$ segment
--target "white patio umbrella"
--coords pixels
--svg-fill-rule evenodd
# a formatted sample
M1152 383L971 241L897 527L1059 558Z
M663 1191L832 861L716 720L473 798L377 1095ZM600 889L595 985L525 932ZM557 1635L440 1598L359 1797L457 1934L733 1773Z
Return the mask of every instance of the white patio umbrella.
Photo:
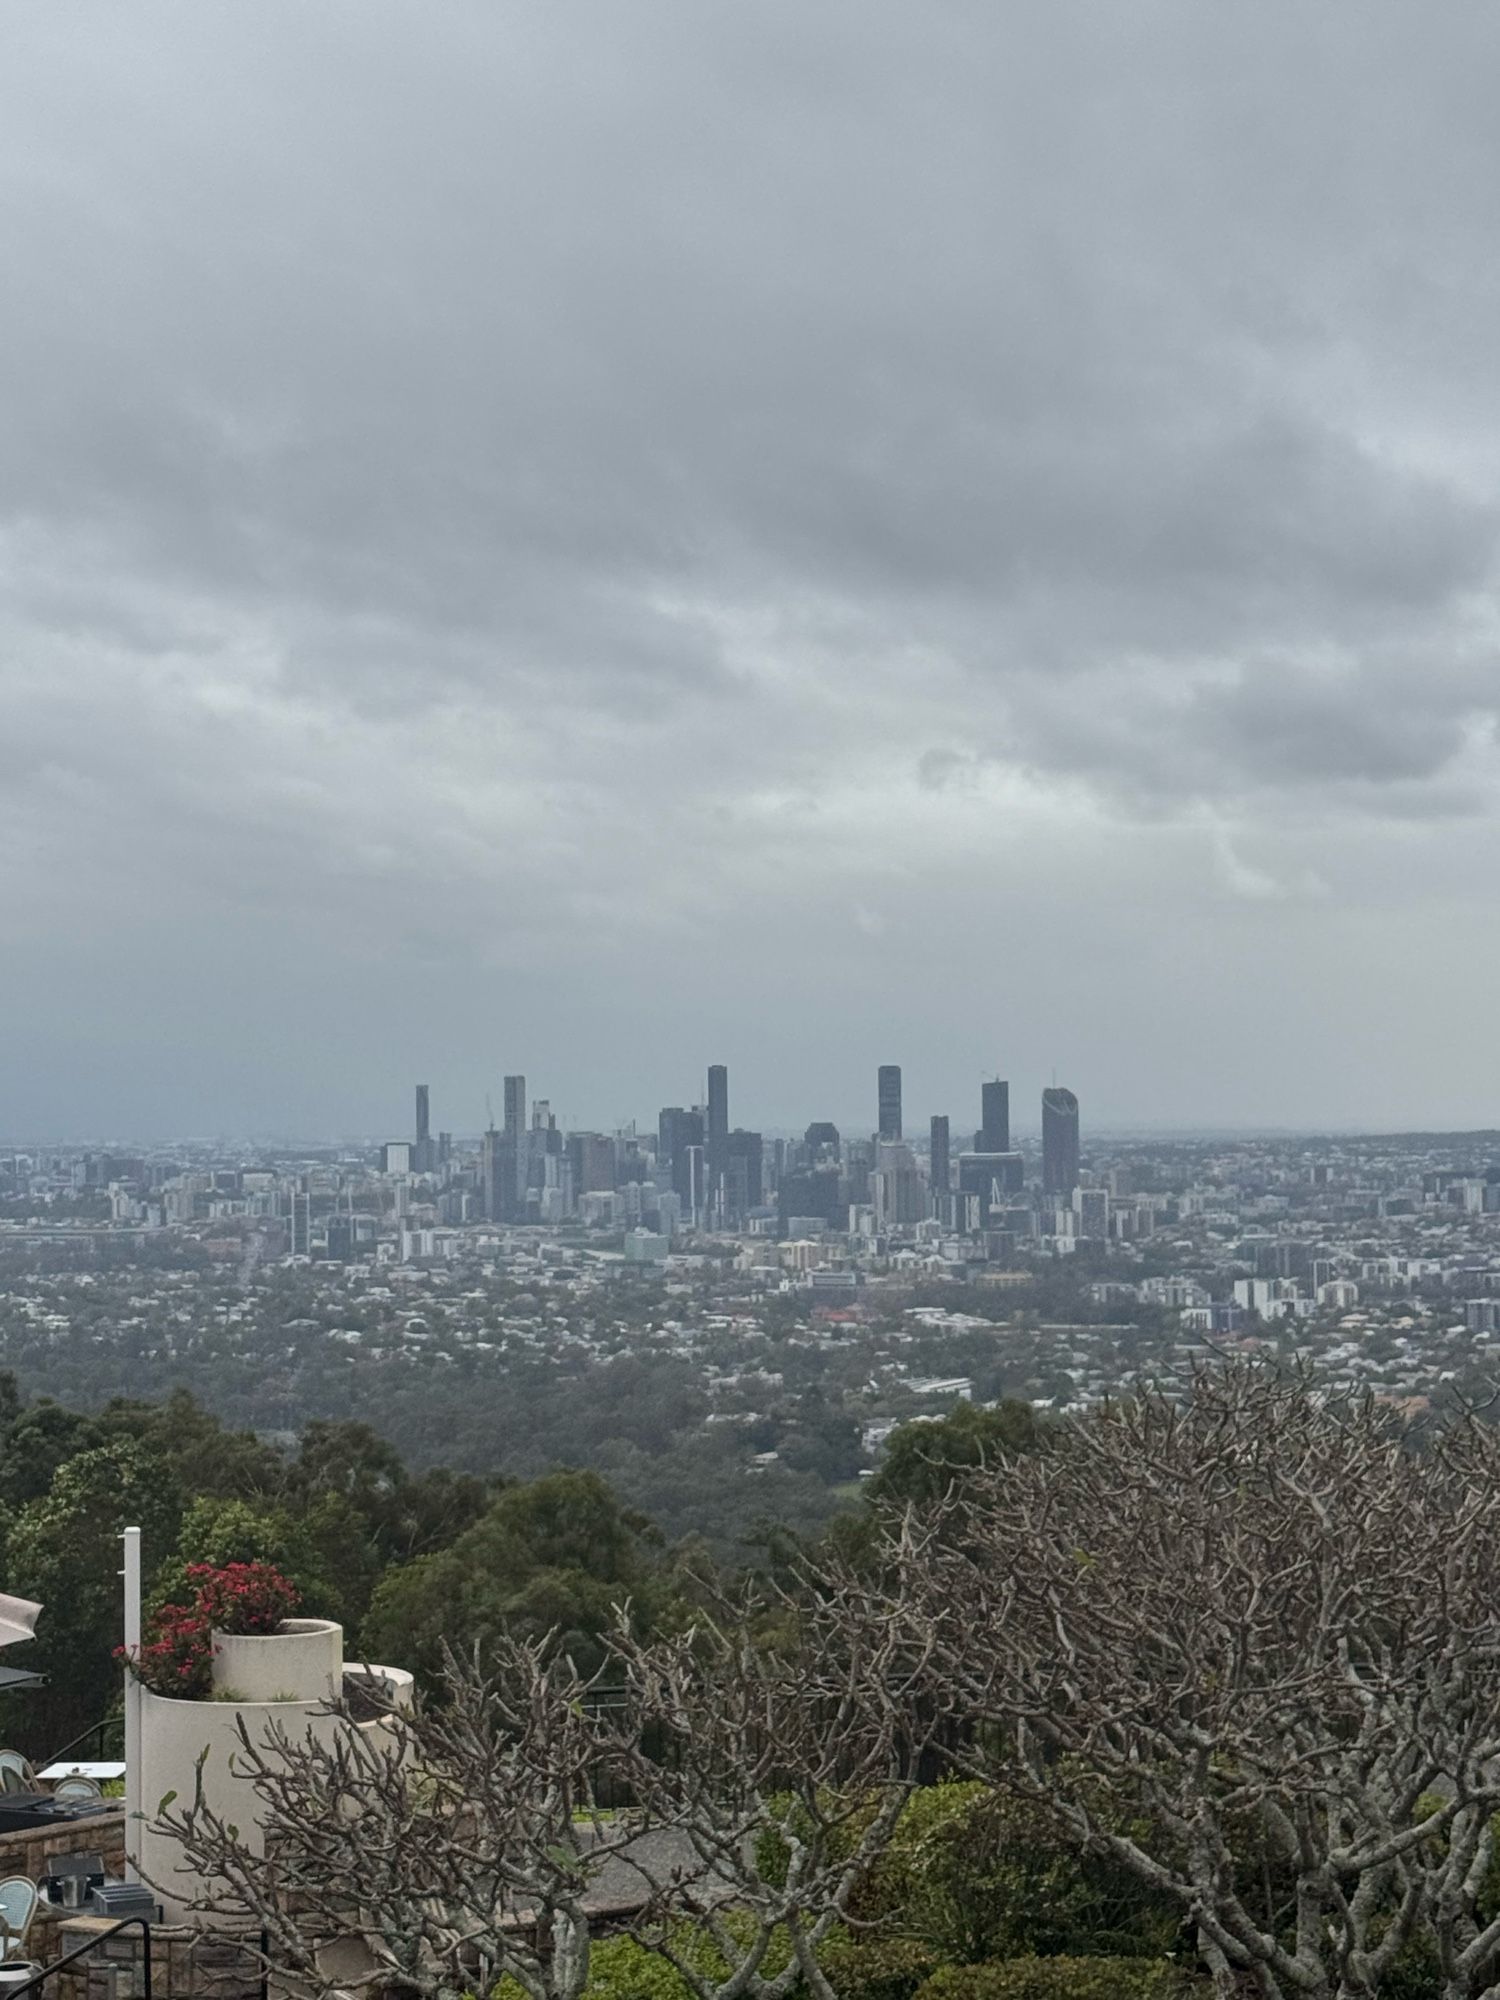
M31 1639L34 1635L35 1621L43 1607L31 1601L0 1593L0 1647Z

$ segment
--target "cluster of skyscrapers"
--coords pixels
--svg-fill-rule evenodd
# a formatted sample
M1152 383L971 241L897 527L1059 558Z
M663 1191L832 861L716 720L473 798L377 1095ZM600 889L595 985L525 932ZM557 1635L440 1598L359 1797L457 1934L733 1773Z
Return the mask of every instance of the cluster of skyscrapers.
M686 1230L794 1234L807 1229L897 1231L930 1222L964 1234L1020 1225L1019 1209L1033 1202L1072 1203L1080 1181L1078 1100L1071 1090L1054 1085L1043 1092L1040 1180L1029 1194L1026 1159L1012 1143L1008 1081L985 1081L972 1143L956 1147L949 1116L933 1116L923 1157L904 1136L902 1071L898 1065L881 1065L876 1078L876 1128L869 1138L847 1138L830 1122L814 1122L798 1141L730 1125L728 1069L720 1063L708 1068L703 1101L662 1107L653 1133L561 1132L545 1098L528 1104L525 1076L504 1077L501 1123L484 1130L477 1161L431 1130L428 1086L417 1085L415 1139L385 1147L386 1170L438 1176L455 1193L453 1220L517 1224L583 1220L655 1228L671 1238Z

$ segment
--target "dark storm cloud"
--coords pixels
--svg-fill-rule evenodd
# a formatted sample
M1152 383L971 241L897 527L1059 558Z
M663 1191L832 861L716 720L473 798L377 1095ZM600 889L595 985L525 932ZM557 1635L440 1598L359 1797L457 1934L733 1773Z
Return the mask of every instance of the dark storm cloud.
M0 82L0 219L7 251L0 436L0 826L31 858L5 891L30 926L81 897L113 951L146 961L192 935L207 965L236 962L235 910L307 922L287 952L357 986L376 935L459 978L630 947L685 1011L706 954L751 981L796 915L811 937L899 941L928 916L967 937L974 895L1019 896L1023 845L1089 897L1088 843L1140 828L1139 897L1165 914L1185 892L1182 857L1155 829L1214 825L1204 863L1230 898L1292 903L1327 860L1280 851L1287 825L1490 826L1495 810L1495 574L1500 305L1491 199L1500 146L1488 99L1500 37L1495 16L1328 8L897 6L506 5L145 5L17 14Z

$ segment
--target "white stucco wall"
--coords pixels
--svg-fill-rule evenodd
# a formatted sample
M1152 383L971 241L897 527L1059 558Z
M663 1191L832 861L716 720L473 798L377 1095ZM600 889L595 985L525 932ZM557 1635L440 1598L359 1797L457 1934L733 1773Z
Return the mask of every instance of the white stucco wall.
M197 1759L204 1757L202 1778L205 1800L238 1827L254 1850L259 1850L258 1804L247 1783L231 1769L231 1757L241 1749L237 1725L242 1717L253 1742L265 1746L267 1725L274 1721L293 1739L311 1732L327 1740L340 1725L336 1717L318 1713L322 1700L291 1703L248 1703L169 1699L142 1688L140 1800L144 1820L139 1837L139 1870L161 1899L168 1921L191 1920L190 1904L203 1886L197 1877L183 1871L178 1843L151 1826L166 1793L175 1792L177 1808L191 1802L195 1793Z
M215 1691L231 1691L251 1703L280 1701L291 1695L303 1700L326 1700L339 1692L343 1668L343 1636L341 1626L329 1620L295 1618L285 1620L276 1634L250 1636L215 1633L212 1678Z
M244 1753L238 1729L242 1718L253 1743L268 1748L271 1724L295 1741L310 1734L325 1742L350 1725L343 1718L320 1712L341 1691L344 1671L342 1627L327 1620L291 1619L274 1635L250 1637L215 1634L214 1688L238 1699L174 1700L141 1688L140 1871L161 1899L168 1921L207 1921L189 1907L203 1889L200 1879L183 1869L179 1845L169 1836L151 1830L165 1794L176 1792L176 1807L192 1802L199 1759L203 1756L202 1781L206 1802L238 1828L254 1851L260 1848L259 1804L247 1781L230 1766L236 1752ZM351 1670L383 1678L388 1696L400 1707L410 1706L414 1682L406 1670L361 1664ZM356 1726L373 1735L384 1732L388 1725L379 1719Z

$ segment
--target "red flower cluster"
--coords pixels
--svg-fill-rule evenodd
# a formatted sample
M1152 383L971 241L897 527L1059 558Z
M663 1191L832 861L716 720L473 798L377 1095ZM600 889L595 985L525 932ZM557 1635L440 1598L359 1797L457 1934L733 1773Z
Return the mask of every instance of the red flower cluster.
M213 1629L237 1635L272 1634L300 1603L300 1592L283 1574L265 1562L247 1562L217 1566L202 1564L188 1565L186 1575L196 1590L196 1607Z
M116 1656L128 1660L140 1682L159 1694L181 1698L201 1698L210 1693L214 1630L234 1635L271 1634L299 1606L300 1594L294 1584L271 1565L261 1562L188 1565L186 1574L195 1591L192 1605L168 1604L153 1615L148 1632L132 1659L122 1646Z

